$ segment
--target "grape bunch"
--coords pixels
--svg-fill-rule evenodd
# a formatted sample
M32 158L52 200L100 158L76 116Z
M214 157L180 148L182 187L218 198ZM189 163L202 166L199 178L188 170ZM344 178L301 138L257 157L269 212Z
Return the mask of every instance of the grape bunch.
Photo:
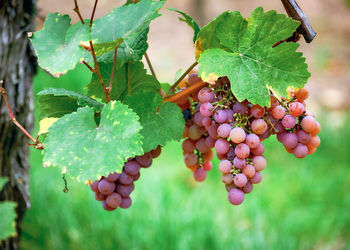
M132 202L130 195L134 189L134 184L140 177L140 169L150 167L152 163L152 159L156 158L160 155L161 151L161 147L159 145L157 148L141 156L137 156L128 160L123 167L121 173L116 173L118 172L111 173L106 177L102 176L99 180L92 182L90 186L91 190L95 193L95 199L102 202L102 206L105 210L109 211L113 211L119 207L123 209L129 208L131 206Z
M227 77L222 77L195 93L185 100L180 100L179 105L182 109L187 124L183 135L184 139L182 145L185 165L191 170L196 181L204 181L208 173L212 168L210 161L213 157L212 147L220 160L218 168L222 175L222 180L228 193L228 199L231 204L238 205L242 203L245 195L251 192L254 184L259 184L262 180L261 171L266 168L266 160L263 154L265 150L262 142L273 134L277 134L278 141L282 142L288 152L293 153L298 159L315 152L320 143L317 133L320 132L321 127L310 112L305 111L305 100L308 96L308 89L290 89L289 94L290 98L279 101L272 93L270 96L271 104L269 109L251 103L246 100L241 102L237 100L230 90L230 83ZM185 79L179 91L201 80L194 71Z

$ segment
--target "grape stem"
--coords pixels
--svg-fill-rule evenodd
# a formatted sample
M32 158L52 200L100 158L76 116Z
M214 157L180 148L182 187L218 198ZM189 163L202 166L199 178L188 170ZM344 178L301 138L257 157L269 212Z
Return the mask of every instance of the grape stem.
M40 150L44 148L44 146L38 139L39 136L35 139L31 136L29 132L18 122L14 116L11 108L9 104L6 91L3 85L3 81L1 79L0 84L0 91L3 98L4 99L8 109L10 117L10 119L26 136L35 144L28 144L35 146L33 147Z
M198 63L197 61L193 63L181 76L171 87L169 91L169 93L175 92L174 91L177 86L186 76Z
M175 103L181 99L189 96L190 94L200 90L200 89L205 87L209 84L206 82L200 81L183 90L173 95L168 97L163 100L163 103L167 101Z
M77 1L78 0L74 0L75 6L75 8L73 10L75 11L79 18L82 23L82 24L86 24L85 23L81 14L80 11Z
M145 52L145 55L144 55L149 68L153 76L157 79L154 69L148 56L147 52Z

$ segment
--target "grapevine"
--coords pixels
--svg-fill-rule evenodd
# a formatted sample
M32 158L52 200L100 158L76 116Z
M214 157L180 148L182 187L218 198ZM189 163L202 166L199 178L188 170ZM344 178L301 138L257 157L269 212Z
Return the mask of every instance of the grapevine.
M294 1L281 1L291 18L273 11L264 12L262 7L256 8L249 18L243 18L239 11L226 11L201 28L192 17L179 10L168 8L181 15L180 20L188 24L194 31L193 41L195 50L194 61L172 85L159 82L147 51L148 47L147 38L151 21L160 16L159 11L166 2L152 0L128 1L122 6L113 10L102 18L94 19L99 0L95 0L90 18L85 20L79 11L78 1L74 0L74 9L80 21L72 25L70 16L57 13L48 14L43 30L29 34L40 67L55 77L59 77L80 64L84 64L92 74L91 82L86 86L86 93L79 93L60 88L48 88L39 92L40 119L42 127L35 140L14 118L6 96L6 92L2 82L1 93L8 107L11 121L34 143L29 144L44 152L44 167L56 167L73 179L87 183L104 209L110 211L120 208L129 208L132 203L131 195L134 189L134 184L140 177L140 169L150 167L154 159L160 155L162 147L171 141L181 141L185 165L193 172L194 180L203 182L212 169L218 169L222 174L222 180L228 193L228 202L238 206L253 189L253 185L262 182L262 171L267 167L267 161L263 155L265 150L263 141L272 135L276 135L287 151L299 159L315 152L321 141L318 136L321 126L312 113L306 110L306 100L310 94L305 85L310 75L302 53L297 51L300 34L309 42L316 36L306 17ZM220 161L218 167L211 164L215 152ZM141 60L144 56L151 74L147 73L146 67Z

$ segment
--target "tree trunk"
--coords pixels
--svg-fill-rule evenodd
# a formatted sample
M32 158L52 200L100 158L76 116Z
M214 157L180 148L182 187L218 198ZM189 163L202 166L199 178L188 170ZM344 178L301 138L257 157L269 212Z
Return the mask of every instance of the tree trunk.
M10 105L17 120L30 132L33 127L34 122L33 111L32 79L35 72L36 64L27 36L27 32L34 30L33 19L35 8L35 0L0 0L0 80L3 80ZM0 103L0 175L9 177L10 181L4 188L0 195L0 201L9 200L17 202L17 215L16 224L17 236L8 239L0 243L0 249L18 249L21 230L21 223L26 209L30 206L29 199L29 147L27 146L28 140L22 133L10 120L9 113L2 97Z

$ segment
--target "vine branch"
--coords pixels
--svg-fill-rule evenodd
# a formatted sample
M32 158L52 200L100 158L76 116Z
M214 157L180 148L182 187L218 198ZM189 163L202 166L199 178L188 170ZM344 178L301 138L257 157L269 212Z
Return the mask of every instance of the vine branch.
M171 87L169 91L169 93L175 92L174 91L177 86L186 76L198 63L197 61L193 63L183 74Z
M144 55L149 68L153 76L157 79L154 69L148 56L147 52L145 52L145 55Z
M74 0L75 6L75 8L73 10L75 11L79 18L83 25L84 24L85 24L84 20L80 12L79 6L78 5L77 0Z
M168 97L163 100L163 103L167 101L175 103L181 99L185 97L190 95L190 94L195 92L207 86L209 84L206 82L200 81L183 90L173 95Z

